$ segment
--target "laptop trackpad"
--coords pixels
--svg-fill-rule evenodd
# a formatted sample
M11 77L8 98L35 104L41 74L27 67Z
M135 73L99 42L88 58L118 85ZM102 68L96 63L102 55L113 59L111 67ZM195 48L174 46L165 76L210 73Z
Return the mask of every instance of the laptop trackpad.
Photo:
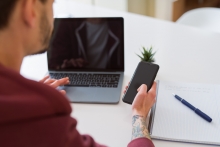
M64 87L65 92L66 90L67 96L71 102L93 102L95 103L101 100L99 99L98 101L97 96L98 92L98 88L92 87L71 87L68 86Z

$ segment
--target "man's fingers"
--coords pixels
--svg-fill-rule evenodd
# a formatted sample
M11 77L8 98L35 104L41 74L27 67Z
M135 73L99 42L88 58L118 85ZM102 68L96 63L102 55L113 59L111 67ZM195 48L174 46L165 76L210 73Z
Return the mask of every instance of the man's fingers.
M123 92L125 94L128 88L128 86L126 86Z
M157 84L158 83L154 82L151 88L148 92L148 94L153 96L154 98L156 95L156 90Z
M143 102L144 98L146 95L147 90L147 86L144 84L142 84L139 88L139 90L133 102L134 106L137 102L138 104Z
M147 85L143 84L138 88L137 92L138 91L140 93L146 93L147 91Z
M57 80L50 85L54 88L58 88L56 87L61 86L68 84L69 82L69 78L62 78L64 79Z
M38 82L43 83L50 77L50 76L49 75L43 78L43 79Z
M44 83L44 84L48 84L48 85L56 81L56 79L47 79Z

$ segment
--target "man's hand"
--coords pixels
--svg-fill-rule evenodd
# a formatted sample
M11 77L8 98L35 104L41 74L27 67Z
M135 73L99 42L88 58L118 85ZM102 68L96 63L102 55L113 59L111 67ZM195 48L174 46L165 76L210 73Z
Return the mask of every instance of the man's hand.
M155 81L152 87L148 92L147 94L147 86L143 84L143 85L140 86L137 90L138 92L132 104L132 111L133 115L138 115L143 117L146 118L151 108L155 102L156 92L156 83ZM124 91L124 93L125 93L128 87L127 85Z
M156 90L156 85L155 81L152 87L147 94L147 86L143 84L138 88L138 92L132 104L132 110L133 114L132 119L132 140L139 138L143 138L144 137L149 139L150 141L151 139L149 133L147 129L146 122L146 118L151 108L155 102ZM123 93L125 93L128 87L127 85Z
M45 77L41 80L38 82L45 84L46 84L54 88L56 88L60 86L62 86L68 84L69 84L69 78L67 77L68 78L63 78L58 80L54 79L50 79L50 78L51 77L47 76ZM65 95L66 94L65 90L61 90L60 92Z
M147 94L147 86L145 85L144 84L139 87L137 91L138 91L138 92L132 104L132 109L133 115L137 115L142 116L145 118L146 118L151 108L155 102L156 92L156 83L155 81L152 87L148 92Z

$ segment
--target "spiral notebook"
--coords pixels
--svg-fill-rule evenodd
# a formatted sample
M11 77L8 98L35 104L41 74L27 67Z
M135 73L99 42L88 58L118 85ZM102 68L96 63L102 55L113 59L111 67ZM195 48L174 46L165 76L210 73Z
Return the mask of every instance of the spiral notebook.
M220 145L220 85L205 84L191 83L169 82L165 81L158 81L157 88L157 93L156 102L153 108L152 107L148 128L152 138L173 141L196 143L216 145ZM199 116L190 109L173 97L172 92L178 95L193 105L201 110L212 118L211 124Z

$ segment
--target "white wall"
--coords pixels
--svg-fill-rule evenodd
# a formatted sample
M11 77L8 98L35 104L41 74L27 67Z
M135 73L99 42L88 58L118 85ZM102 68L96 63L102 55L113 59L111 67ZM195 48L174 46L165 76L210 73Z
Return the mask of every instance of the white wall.
M149 13L148 10L143 10L145 6L146 8L147 9L151 9L150 11L154 12L154 16L157 18L165 20L169 20L172 21L173 2L177 0L154 0L155 5L154 8L150 5L142 6L146 3L152 3L152 1L150 0L113 0L68 0L71 1L75 1L87 4L92 4L103 7L115 9L115 10L128 11L128 3L131 4L135 2L135 1L138 3L135 5L141 5L141 6L140 10L135 6L131 6L135 8L136 9L131 12L136 11L136 13L142 14ZM149 8L149 6L151 7L153 8ZM129 7L131 7L130 5Z
M128 10L128 6L127 2L128 4L127 0L73 0L71 1L75 1L88 4L92 4L103 7L110 8L117 10L126 11Z
M128 0L94 0L95 5L100 6L101 6L114 9L123 11L127 11L128 9Z
M88 4L92 4L92 1L94 0L72 0L75 1L80 2Z

